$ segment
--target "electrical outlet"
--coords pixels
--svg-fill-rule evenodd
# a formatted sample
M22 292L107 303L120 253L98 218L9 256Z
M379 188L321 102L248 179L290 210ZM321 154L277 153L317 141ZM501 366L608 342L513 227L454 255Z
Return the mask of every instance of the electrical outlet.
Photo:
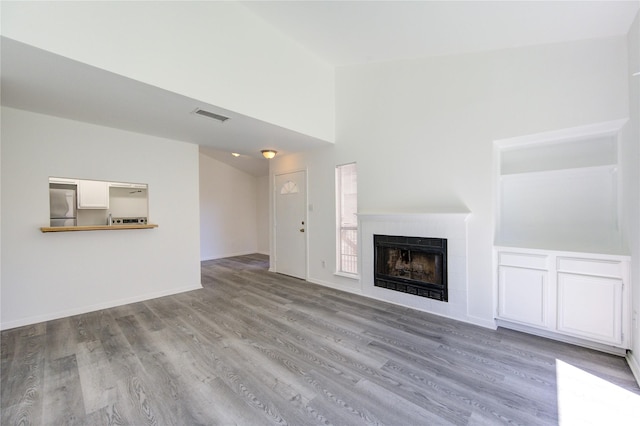
M323 259L321 262L322 268L325 268L326 267L326 263Z

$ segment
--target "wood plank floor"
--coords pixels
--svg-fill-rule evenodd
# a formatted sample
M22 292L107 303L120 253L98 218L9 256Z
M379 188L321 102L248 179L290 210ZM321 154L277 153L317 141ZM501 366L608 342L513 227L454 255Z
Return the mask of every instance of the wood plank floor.
M1 335L1 425L46 425L75 424L94 425L269 425L349 425L372 424L401 425L486 425L503 424L548 425L563 423L558 402L557 360L602 379L625 392L626 406L640 400L640 392L623 358L507 330L490 330L345 293L267 271L268 259L260 254L203 262L202 275L204 289L5 331ZM581 411L588 404L590 393L583 388L572 393ZM620 409L601 402L608 411Z

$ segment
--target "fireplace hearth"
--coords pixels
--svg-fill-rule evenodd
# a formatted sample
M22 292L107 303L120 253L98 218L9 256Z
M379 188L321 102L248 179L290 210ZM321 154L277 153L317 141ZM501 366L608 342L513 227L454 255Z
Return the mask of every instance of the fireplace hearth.
M446 302L448 301L447 277L447 240L442 238L432 238L380 235L374 235L374 285L379 287Z

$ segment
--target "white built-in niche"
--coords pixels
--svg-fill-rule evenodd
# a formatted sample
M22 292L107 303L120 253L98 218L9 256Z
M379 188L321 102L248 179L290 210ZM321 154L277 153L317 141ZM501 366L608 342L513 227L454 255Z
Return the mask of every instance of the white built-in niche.
M496 245L500 246L617 254L621 254L619 161L618 154L618 134L625 121L621 120L576 128L497 141L495 145L497 172Z
M622 243L620 224L620 188L619 133L626 120L621 120L576 128L503 140L495 142L497 200L496 211L495 259L496 281L495 318L498 325L562 340L622 355L630 346L631 323L629 281L629 256Z

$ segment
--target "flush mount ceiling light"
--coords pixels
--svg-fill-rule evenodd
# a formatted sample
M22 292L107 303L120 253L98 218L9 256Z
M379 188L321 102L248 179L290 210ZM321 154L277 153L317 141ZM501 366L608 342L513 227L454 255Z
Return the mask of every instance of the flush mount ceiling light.
M277 151L271 150L262 150L261 152L263 156L267 159L271 159L274 158L277 153Z
M239 153L233 152L230 154L235 157L239 157L240 155Z

